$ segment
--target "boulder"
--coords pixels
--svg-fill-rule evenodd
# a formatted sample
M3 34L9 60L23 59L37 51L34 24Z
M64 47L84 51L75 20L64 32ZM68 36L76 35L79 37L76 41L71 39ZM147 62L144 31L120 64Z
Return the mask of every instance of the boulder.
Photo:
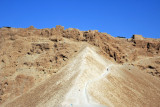
M63 32L64 30L64 26L58 25L57 25L55 29L57 31Z

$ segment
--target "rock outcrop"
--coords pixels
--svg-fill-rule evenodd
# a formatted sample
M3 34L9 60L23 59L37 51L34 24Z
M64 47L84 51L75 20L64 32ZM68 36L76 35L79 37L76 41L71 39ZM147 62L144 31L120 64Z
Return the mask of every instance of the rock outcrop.
M135 40L143 40L145 38L141 35L134 35L131 37Z
M139 69L148 73L157 78L160 78L160 72L158 58L160 55L160 40L158 39L145 38L141 35L133 35L133 37L129 39L120 38L116 38L106 33L101 33L96 30L81 31L77 29L72 28L66 29L62 26L59 25L54 28L38 29L34 28L34 26L30 26L29 28L0 28L0 72L0 104L9 101L9 100L29 91L32 87L38 84L47 79L52 75L54 75L64 66L75 56L76 56L79 51L81 51L82 47L88 46L92 46L99 49L98 53L103 56L107 59L114 62L114 63L121 64L131 63L135 65ZM147 58L156 58L152 61L154 65L149 65L135 62Z

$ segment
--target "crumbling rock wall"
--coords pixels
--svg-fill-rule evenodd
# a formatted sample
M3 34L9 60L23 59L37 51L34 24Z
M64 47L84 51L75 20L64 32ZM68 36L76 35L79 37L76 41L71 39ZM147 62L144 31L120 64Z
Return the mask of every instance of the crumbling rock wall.
M106 54L108 57L112 57L116 62L121 63L131 60L135 58L130 58L130 55L133 56L126 53L131 53L132 50L136 50L138 54L139 55L152 56L160 53L160 42L155 40L149 41L149 40L142 37L142 35L133 35L131 41L127 41L119 42L122 40L112 37L108 34L101 33L96 30L92 31L93 30L85 31L81 31L77 29L71 28L64 30L64 27L59 25L55 27L57 28L47 29L37 29L32 26L28 28L24 29L20 28L18 30L15 28L8 29L6 28L1 28L1 35L9 36L12 40L16 39L15 35L24 36L34 36L36 35L44 37L48 37L53 41L57 41L61 38L63 37L71 39L78 41L84 41L101 48ZM131 47L127 47L128 44ZM130 52L127 51L130 50Z

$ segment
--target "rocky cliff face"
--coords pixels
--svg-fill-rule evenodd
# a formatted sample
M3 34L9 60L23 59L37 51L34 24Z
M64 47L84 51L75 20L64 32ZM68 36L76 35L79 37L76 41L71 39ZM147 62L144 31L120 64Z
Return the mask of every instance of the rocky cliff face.
M108 57L112 57L115 61L119 63L123 63L129 61L135 60L136 56L137 58L136 52L138 55L139 56L158 56L160 52L160 40L144 38L143 39L142 35L133 35L133 37L131 39L115 38L110 35L106 33L101 33L96 30L94 31L91 30L87 31L81 31L77 29L71 28L64 30L64 27L60 26L56 26L56 28L48 29L37 29L32 26L30 27L25 29L19 28L1 28L1 37L4 38L4 36L10 39L11 40L15 40L18 36L23 37L29 37L36 36L41 37L48 38L52 41L58 42L59 41L63 38L73 39L73 40L77 41L81 41L89 43L98 47L101 48Z
M120 38L116 38L106 33L101 33L96 30L92 31L93 30L85 31L81 31L77 29L71 28L64 30L64 26L56 26L56 28L47 29L37 29L31 26L25 29L23 28L0 28L0 50L1 48L0 55L0 103L4 103L9 98L13 98L26 92L32 87L40 83L44 80L57 73L59 69L66 65L69 60L75 56L80 49L86 45L90 45L95 47L99 49L99 54L103 55L105 58L110 60L119 64L131 63L146 71L145 69L152 69L147 71L149 73L159 78L160 76L160 68L159 70L160 63L156 59L152 61L157 65L149 65L141 63L134 63L138 60L146 58L155 58L160 56L160 39L154 39L144 38L140 35L133 35L133 37L129 39Z

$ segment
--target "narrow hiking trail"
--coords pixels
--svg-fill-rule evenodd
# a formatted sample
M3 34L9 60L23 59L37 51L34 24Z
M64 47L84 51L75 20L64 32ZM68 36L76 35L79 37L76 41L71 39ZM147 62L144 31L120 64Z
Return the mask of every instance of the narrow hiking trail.
M89 105L90 102L89 97L91 97L88 92L87 89L87 88L90 84L103 78L107 75L110 73L108 72L111 72L109 68L114 65L112 64L108 66L105 70L103 74L102 74L98 77L92 80L90 80L85 83L84 92L86 96L86 99Z
M136 68L132 68L128 65L119 65L106 59L99 55L96 48L87 46L89 47L84 47L78 52L76 56L67 63L61 70L46 81L43 82L43 83L9 103L1 106L14 107L53 107L107 107L123 106L126 105L126 107L133 106L137 106L141 107L151 105L151 103L154 107L158 107L160 95L160 83L159 79L154 78L148 74L141 72Z
M23 104L20 102L24 102L27 106L27 104L33 104L28 106L35 106L39 107L50 106L59 106L72 107L82 105L86 107L89 106L93 107L94 106L103 106L98 102L93 99L89 99L94 97L91 96L93 95L89 95L87 88L93 82L105 77L110 71L110 67L114 64L110 61L106 60L101 56L97 53L97 49L93 47L86 46L81 49L74 58L70 60L66 66L65 66L56 74L47 81L37 87L33 89L28 93L24 94L21 98L16 98L18 99L14 101L17 103L10 103L10 106L19 104ZM26 101L26 96L33 96L29 98L28 97Z
M89 47L84 47L82 50L75 59L77 60L77 61L73 60L76 62L78 61L79 62L77 63L73 63L72 61L72 64L74 64L74 67L77 66L74 72L78 73L78 76L76 77L74 85L73 84L72 88L67 94L63 103L61 104L65 105L69 105L68 106L72 104L73 106L82 104L90 106L94 104L99 104L95 101L90 101L89 98L90 96L87 91L87 88L89 84L104 77L110 72L109 69L112 65L112 63L108 61L104 60L104 58L102 56L98 55L95 48ZM72 69L71 67L70 69ZM107 66L108 65L110 66Z

